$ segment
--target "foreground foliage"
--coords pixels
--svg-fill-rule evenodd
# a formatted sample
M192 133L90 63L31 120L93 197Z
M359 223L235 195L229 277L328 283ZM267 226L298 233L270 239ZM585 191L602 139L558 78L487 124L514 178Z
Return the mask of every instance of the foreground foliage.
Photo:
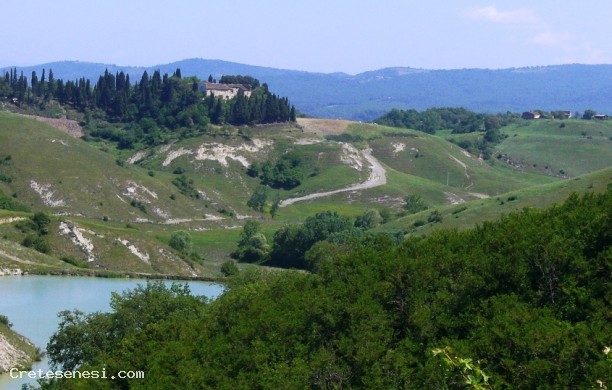
M113 314L62 313L62 321L48 348L51 362L69 368L146 371L146 379L93 381L77 380L46 384L44 388L200 388L207 389L332 388L405 389L420 388L463 388L468 380L488 388L590 388L611 382L610 363L602 352L610 342L610 271L612 259L612 187L604 195L571 196L563 205L544 211L528 209L467 231L438 231L426 239L409 239L398 245L387 237L367 237L349 245L324 242L325 250L318 249L316 272L240 272L219 299L206 303L175 286L171 291L156 283L113 298Z

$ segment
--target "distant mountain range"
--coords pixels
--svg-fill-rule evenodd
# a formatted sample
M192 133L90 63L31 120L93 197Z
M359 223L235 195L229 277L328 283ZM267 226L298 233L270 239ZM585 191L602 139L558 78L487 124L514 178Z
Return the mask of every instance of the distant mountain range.
M589 109L605 113L612 113L612 65L582 65L578 64L494 70L482 69L432 70L408 68L388 68L351 75L343 73L318 73L254 66L217 60L189 59L167 64L149 67L134 67L71 61L56 62L26 67L16 67L29 78L34 69L40 78L42 69L52 69L55 77L70 80L86 77L95 82L106 69L113 73L121 71L129 73L132 81L138 81L145 70L151 72L158 69L163 73L171 73L180 67L182 75L206 78L210 75L218 79L222 75L250 75L268 84L273 92L288 98L301 112L316 117L369 121L394 108L423 110L432 107L463 107L479 112L520 112L534 109L583 111ZM9 68L1 69L2 75Z

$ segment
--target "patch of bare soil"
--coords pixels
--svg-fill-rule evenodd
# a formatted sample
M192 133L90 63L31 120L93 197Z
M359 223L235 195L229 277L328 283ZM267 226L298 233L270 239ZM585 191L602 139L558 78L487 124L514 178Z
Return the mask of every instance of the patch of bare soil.
M345 120L324 119L306 118L297 118L297 123L302 127L305 132L310 133L314 133L326 135L331 134L340 134L346 131L347 127L353 122Z
M30 115L18 114L47 124L69 135L77 138L83 136L83 132L81 127L77 121L65 118L50 118L38 116Z

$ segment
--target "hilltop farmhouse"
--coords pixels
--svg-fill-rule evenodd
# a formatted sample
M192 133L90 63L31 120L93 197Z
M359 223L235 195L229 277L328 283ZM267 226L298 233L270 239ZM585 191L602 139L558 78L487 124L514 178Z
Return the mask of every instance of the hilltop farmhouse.
M205 96L209 96L213 95L216 97L220 97L226 100L231 99L241 93L247 98L251 96L251 90L250 86L241 84L228 84L218 83L204 82L200 84L200 90L204 92Z
M539 112L535 111L528 111L530 112L525 112L522 114L522 118L525 119L538 119L542 116L541 115Z

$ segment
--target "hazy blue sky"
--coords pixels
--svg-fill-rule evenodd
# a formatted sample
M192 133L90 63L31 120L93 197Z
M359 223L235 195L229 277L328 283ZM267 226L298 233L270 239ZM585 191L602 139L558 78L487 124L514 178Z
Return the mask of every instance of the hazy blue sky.
M417 0L172 0L121 0L63 0L45 1L23 0L1 0L3 37L0 41L0 66L31 65L60 60L74 60L125 65L157 65L188 58L220 59L248 64L309 71L357 73L385 67L402 66L436 69L465 68L501 68L569 63L612 63L612 0L571 1L535 0L531 1Z

